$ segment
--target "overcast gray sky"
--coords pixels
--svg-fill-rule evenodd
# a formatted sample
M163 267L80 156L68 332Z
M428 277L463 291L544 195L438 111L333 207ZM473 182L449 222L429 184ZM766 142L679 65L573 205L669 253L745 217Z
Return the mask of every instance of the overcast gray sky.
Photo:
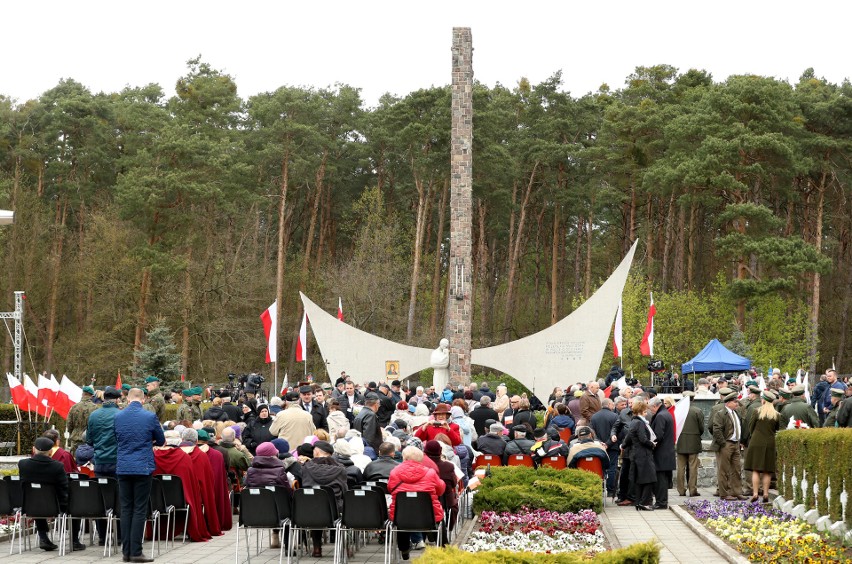
M186 72L186 61L199 54L212 66L234 76L242 98L285 85L325 87L340 82L361 88L366 103L373 106L383 93L405 94L419 88L450 83L451 27L471 26L474 44L474 71L477 79L491 86L498 82L511 87L524 75L536 84L561 68L566 90L577 96L596 90L604 82L618 89L637 65L671 64L683 72L693 67L709 71L718 82L733 74L751 73L795 81L806 67L837 84L851 75L847 29L852 11L850 3L839 0L782 1L720 0L713 2L648 0L644 2L612 1L468 1L430 0L422 2L380 0L305 2L244 0L240 2L206 1L33 1L8 0L0 4L0 51L0 93L24 102L55 86L61 78L73 78L97 93L156 82L171 96L176 79Z

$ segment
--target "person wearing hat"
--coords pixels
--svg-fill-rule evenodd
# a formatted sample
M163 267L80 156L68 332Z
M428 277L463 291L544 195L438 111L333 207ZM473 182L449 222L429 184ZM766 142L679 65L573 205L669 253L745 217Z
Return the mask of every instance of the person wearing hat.
M289 444L296 445L300 444L306 436L310 436L314 434L316 430L313 417L301 407L300 392L289 392L286 397L286 404L285 409L276 416L269 430L273 438L277 437L287 440Z
M94 471L96 477L116 478L117 449L118 447L114 427L114 420L119 411L117 402L121 397L121 391L113 387L107 387L103 393L104 400L100 407L89 415L86 435L87 443L94 448ZM105 544L106 522L100 519L95 521L101 545Z
M729 500L747 499L741 495L741 482L742 462L741 458L742 442L741 444L743 422L737 410L739 404L736 392L731 391L722 398L723 407L714 413L712 425L713 431L713 447L718 453L717 479L718 493L721 498Z
M91 478L95 477L94 466L92 461L94 456L94 451L93 447L87 444L79 445L75 454L75 460L77 467L77 472L85 475Z
M776 451L775 436L780 427L780 417L773 405L775 397L772 391L766 390L761 395L761 406L756 415L749 423L749 428L751 440L745 457L744 466L745 470L751 471L752 502L757 502L761 485L763 493L763 503L769 503L768 493L772 475L775 471L776 461Z
M262 443L270 441L277 436L274 426L278 420L272 418L268 405L262 404L257 406L257 416L251 419L243 430L242 441L253 455L258 447ZM277 416L280 418L284 414ZM307 417L308 415L302 412Z
M299 394L300 398L299 403L300 407L312 417L313 423L316 429L324 429L328 431L327 415L325 406L319 403L314 397L314 389L309 385L302 385L299 389Z
M114 425L116 441L118 446L116 472L118 478L121 509L122 552L125 562L152 562L153 559L145 557L142 552L142 544L155 464L152 445L162 446L165 440L162 428L155 415L141 408L144 397L141 389L133 388L127 394L128 406L115 416Z
M805 424L810 428L818 428L820 424L819 418L815 410L804 399L805 386L801 384L797 384L790 391L792 396L786 403L780 412L781 418L781 428L785 429L791 420L798 420Z
M546 429L542 427L534 429L534 442L530 449L530 453L533 459L534 464L538 467L544 458L555 456L566 456L568 452L568 447L560 439L558 431L553 427Z
M503 458L505 453L507 442L503 435L504 427L498 422L494 421L489 425L487 433L479 436L474 443L475 450L481 453L494 455Z
M724 397L725 397L734 391L729 388L723 387L718 390L719 400L716 404L711 407L708 417L709 427L709 432L712 436L714 433L714 425L716 420L716 416L719 411L724 411L725 407ZM722 446L712 441L710 447L715 456L715 466L718 473L719 465L719 452L721 447ZM714 495L718 496L718 486Z
M293 494L284 463L278 456L278 450L272 442L263 442L256 448L256 455L246 473L245 485L249 487L278 486L286 491L288 497ZM270 548L280 548L280 529L273 529L270 541Z
M334 447L326 441L316 441L313 446L313 457L305 462L302 467L302 488L329 486L333 492L338 511L342 513L343 497L348 488L346 469L333 457ZM317 558L322 557L322 530L312 530L311 534L313 545L312 557Z
M125 383L118 388L122 394L120 398L116 402L119 408L122 409L128 405L127 394L131 388L131 384Z
M81 400L70 408L66 422L66 431L68 438L68 451L73 455L77 447L84 442L84 437L88 423L89 415L95 411L99 406L92 401L95 394L94 389L90 386L84 386Z
M449 422L450 410L449 405L445 404L438 404L432 414L432 419L423 424L415 431L414 435L422 441L435 440L438 434L445 433L450 440L453 447L457 446L462 443L458 425L454 423Z
M201 421L203 414L200 405L200 400L201 388L192 387L182 391L183 401L178 409L176 417L177 421L187 421L191 423L195 421ZM196 401L195 397L199 398L199 401Z
M535 441L527 437L532 435L532 431L526 422L512 427L510 431L510 440L507 441L503 459L504 465L507 464L509 457L513 455L522 454L530 455L532 447Z
M840 427L840 426L837 420L839 411L842 403L844 403L845 392L841 389L830 389L826 388L830 394L831 408L825 419L822 427L831 428Z
M55 443L47 437L40 437L35 440L34 447L34 453L32 457L23 459L18 462L18 466L21 485L32 483L51 485L55 488L60 511L67 514L68 508L69 490L68 477L62 464L52 459L50 455ZM46 519L34 519L39 538L39 546L42 550L49 551L57 550L58 546L49 539L49 530ZM85 545L78 541L81 520L72 521L72 546L74 551L86 549Z
M148 400L144 405L145 409L154 413L160 422L164 422L166 417L165 400L160 389L160 379L153 374L145 378L145 385L148 396Z
M699 462L698 457L702 450L701 438L704 432L704 416L702 410L691 402L676 445L677 461L677 472L676 485L679 495L698 496L697 482ZM691 399L696 394L691 391L683 391L683 397Z

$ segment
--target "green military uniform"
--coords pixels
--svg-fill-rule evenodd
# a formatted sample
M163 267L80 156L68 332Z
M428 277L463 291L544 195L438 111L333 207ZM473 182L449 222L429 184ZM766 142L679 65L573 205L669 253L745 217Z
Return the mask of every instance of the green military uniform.
M190 399L193 395L200 395L202 392L200 388L190 388L181 392L185 400L178 409L176 419L178 421L186 420L192 422L202 419L202 412L200 402L195 402Z
M840 411L840 409L845 393L842 389L829 389L833 399L837 398L837 403L832 403L830 410L822 427L829 428L838 427L837 417Z
M128 405L127 393L131 388L130 384L122 384L121 389L122 394L121 398L116 400L116 404L121 410Z
M698 468L699 464L698 456L702 451L701 437L704 431L704 416L702 410L695 405L691 405L689 409L681 432L676 444L677 462L677 488L681 497L687 493L687 485L689 495L698 495L697 486ZM682 394L686 397L693 397L695 392L687 391Z
M143 406L143 408L155 414L160 422L164 422L166 415L165 401L163 396L158 387L153 390L148 390L148 401ZM146 386L154 382L159 383L161 380L155 376L150 376L145 379Z
M742 460L740 447L743 427L742 420L736 408L729 412L724 402L736 401L737 392L733 392L722 398L721 408L713 416L712 426L713 430L713 447L718 453L717 479L718 493L720 497L739 497L741 493Z
M91 401L95 391L89 385L83 388L83 397L80 402L71 407L69 411L66 423L66 430L69 435L67 446L67 451L74 455L77 446L85 442L84 437L87 428L89 415L99 407L99 406Z
M790 420L800 420L811 428L816 428L820 427L819 418L814 409L809 404L805 402L802 396L804 392L804 386L798 385L793 388L792 392L792 396L780 412L781 416L781 430L786 429Z

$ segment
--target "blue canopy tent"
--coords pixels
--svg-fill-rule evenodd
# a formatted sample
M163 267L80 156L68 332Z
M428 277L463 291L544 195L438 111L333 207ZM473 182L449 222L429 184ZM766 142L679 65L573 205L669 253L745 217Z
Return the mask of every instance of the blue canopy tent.
M692 359L682 365L682 374L693 373L724 372L733 372L747 370L751 368L751 361L730 351L716 339L713 339Z

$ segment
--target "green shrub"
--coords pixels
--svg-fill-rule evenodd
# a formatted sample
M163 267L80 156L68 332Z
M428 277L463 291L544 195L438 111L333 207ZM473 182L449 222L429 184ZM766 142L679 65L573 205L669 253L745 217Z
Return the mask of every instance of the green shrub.
M54 413L47 424L43 422L45 418L39 417L37 423L35 414L31 414L32 422L27 421L27 413L21 413L23 420L20 425L6 424L0 425L0 442L12 442L17 443L13 453L18 453L17 447L18 443L18 432L20 428L20 450L22 454L28 454L36 438L53 425L63 433L65 429L65 421L59 415ZM13 404L0 404L0 421L14 421L16 417ZM1 454L5 455L8 451L4 448Z
M583 553L560 553L554 554L523 552L514 552L503 550L484 553L469 553L454 547L447 547L442 549L430 547L415 562L434 564L502 564L644 564L654 564L659 562L660 556L660 549L654 540L642 543L637 543L624 548L600 553L592 557L588 557Z
M834 522L843 518L840 496L842 492L852 493L852 445L852 429L831 428L825 429L791 430L779 432L776 436L776 447L778 482L779 493L787 500L795 500L796 505L802 503L809 509L817 509L821 515L829 515ZM826 500L824 495L819 495L815 501L812 488L814 481L818 484L819 491L823 492L830 486L831 497ZM800 482L806 475L809 485L807 494L803 495ZM852 526L852 511L847 510L846 520L847 526ZM797 479L797 487L793 487L793 475Z
M20 474L18 468L8 468L6 469L0 469L0 476L5 476L16 475Z
M600 513L602 509L602 485L600 477L595 474L582 470L569 469L561 470L543 467L537 469L519 466L515 467L491 467L492 476L483 480L474 497L474 510L478 513L484 510L514 512L524 506L535 509L539 508L562 512L575 512L585 509L590 509Z

